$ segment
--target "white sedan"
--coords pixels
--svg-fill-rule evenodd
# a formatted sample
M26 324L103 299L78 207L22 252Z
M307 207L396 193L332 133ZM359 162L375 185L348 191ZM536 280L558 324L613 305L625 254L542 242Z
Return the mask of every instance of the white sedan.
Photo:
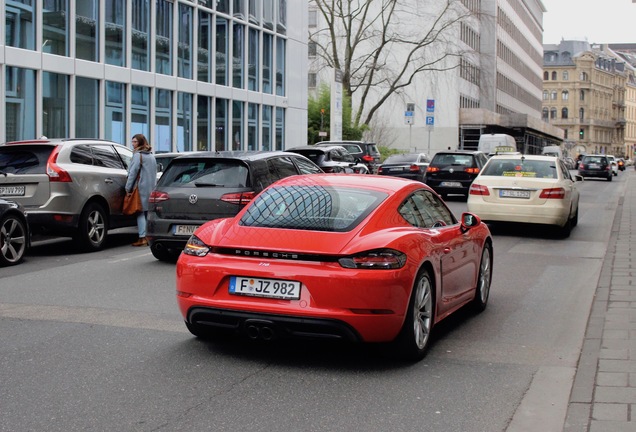
M477 214L483 221L542 224L558 226L563 236L567 237L572 229L578 222L579 193L576 182L584 180L579 175L572 176L563 162L558 157L531 155L503 155L491 157L470 187L467 203L468 211Z

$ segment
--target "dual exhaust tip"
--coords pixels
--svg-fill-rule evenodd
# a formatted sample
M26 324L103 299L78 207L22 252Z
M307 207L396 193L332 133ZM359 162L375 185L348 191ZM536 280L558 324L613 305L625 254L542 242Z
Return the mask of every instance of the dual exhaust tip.
M244 327L246 335L252 340L273 341L276 337L276 333L273 322L265 320L250 319L245 321Z

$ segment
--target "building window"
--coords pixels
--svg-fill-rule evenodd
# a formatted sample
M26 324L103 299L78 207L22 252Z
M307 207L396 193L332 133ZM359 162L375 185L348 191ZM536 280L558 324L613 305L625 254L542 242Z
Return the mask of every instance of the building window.
M249 0L249 5L248 3L249 11L249 21L252 23L256 24L260 24L260 15L261 9L260 4L260 0Z
M542 111L542 120L547 121L548 121L549 117L549 112L548 108L543 108Z
M544 71L544 75L543 78L545 81L549 80L549 73L548 71Z
M568 119L568 108L564 108L566 107L562 108L562 118L564 119Z
M233 60L232 64L233 78L232 83L234 88L244 88L244 43L245 27L244 25L233 23Z
M247 135L247 150L259 150L259 126L258 122L259 112L259 106L254 103L248 103L248 112Z
M557 109L555 108L551 108L550 113L550 119L556 119L557 117Z
M211 141L210 131L211 133L210 126L213 124L210 118L211 114L211 106L212 98L207 96L197 95L197 140L196 151L211 151L210 145Z
M276 95L281 96L285 96L285 61L286 57L285 50L286 46L285 44L285 40L277 37L276 40Z
M551 77L552 75L552 80L555 81L557 80L557 72L555 71L553 71Z
M567 90L563 90L565 91L562 91L562 100L565 101L569 100L569 92Z
M241 18L239 19L245 20L246 17L245 12L245 0L233 0L233 13L234 17Z
M563 71L562 75L562 79L565 81L568 81L569 79L569 72L567 71Z
M221 151L229 149L227 143L228 137L229 124L228 119L228 101L217 97L215 104L216 117L215 120L215 151Z
M125 66L125 44L126 6L125 0L106 0L105 5L105 60L107 64L118 66Z
M580 101L584 101L585 99L585 94L584 90L580 90Z
M126 86L122 83L106 81L106 90L105 125L105 135L106 139L123 144L127 143L127 133L125 129L126 107Z
M99 108L101 105L99 102L99 82L98 80L81 77L76 77L75 81L76 95L82 95L76 98L75 105L75 137L99 137Z
M284 35L286 34L287 24L287 9L286 4L287 0L278 0L278 4L277 27L277 32Z
M192 145L192 105L193 99L192 94L183 92L178 92L177 97L177 128L176 132L177 150L180 152L193 150Z
M580 108L579 111L579 120L584 120L584 108Z
M197 68L197 80L205 82L211 82L212 59L214 55L211 55L212 42L211 23L212 16L208 13L203 11L199 11L198 34L198 45Z
M42 18L43 22L42 35L42 52L64 56L68 56L68 0L43 0L43 5Z
M549 92L548 90L544 90L543 93L543 100L549 100Z
M221 18L216 18L216 51L215 55L216 61L216 84L227 86L228 84L229 56L229 51L228 20Z
M150 87L134 85L131 88L131 129L132 135L139 133L144 134L148 139L150 143L155 142L154 148L158 150L156 138L150 136ZM162 145L160 141L158 145Z
M263 40L262 81L262 93L272 94L272 80L273 58L273 36L267 33L263 33Z
M308 56L311 58L316 57L317 53L317 43L315 42L310 41L309 43L308 41Z
M262 108L262 151L270 151L272 147L272 107L265 105Z
M285 127L285 109L278 107L280 108L276 108L276 118L275 141L275 150L281 150L285 149L285 143L284 139L285 137L284 133Z
M551 93L551 100L557 100L557 91L555 90L554 89Z
M155 135L154 144L155 152L169 152L173 151L172 144L172 93L170 90L160 89L156 88L155 91Z
M33 50L35 49L35 41L36 33L34 0L25 0L17 1L7 0L5 7L5 45L19 48Z
M249 28L248 53L248 90L257 91L259 90L259 70L260 66L259 57L259 33L257 29Z
M33 70L7 66L5 70L5 81L6 85L5 90L5 137L7 141L13 141L26 139L36 137L36 72Z
M317 10L313 9L315 10L309 10L308 15L308 26L311 27L316 27L317 25Z
M244 150L243 143L243 102L239 101L233 101L232 106L232 146L231 150Z
M156 46L155 63L156 73L168 75L172 75L172 43L173 3L166 0L157 0L156 7L156 29L155 48Z
M50 138L60 138L69 136L68 131L69 103L68 105L69 85L69 76L46 71L42 73L42 89L43 93L42 100L43 134Z
M217 11L222 13L229 14L229 0L215 0L216 5L216 9Z
M317 87L317 74L315 73L309 73L308 76L308 88L309 88L313 89Z
M274 0L263 0L263 25L266 29L273 30L274 28Z
M582 81L586 81L588 80L588 76L586 72L581 72L580 75L580 80Z
M139 70L150 71L150 6L148 0L133 0L132 5L132 61L131 68Z
M99 61L98 55L99 39L99 2L96 0L88 0L76 3L76 35L75 39L76 45L76 58L83 59L96 62ZM89 135L79 135L82 136L91 136Z
M192 36L193 32L192 28L193 14L193 8L183 3L179 3L178 47L177 72L179 77L191 79L192 77Z

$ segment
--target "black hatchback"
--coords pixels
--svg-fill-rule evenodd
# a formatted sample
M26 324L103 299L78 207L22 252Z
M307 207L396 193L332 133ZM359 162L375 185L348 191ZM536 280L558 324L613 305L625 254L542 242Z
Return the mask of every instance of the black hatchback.
M604 178L608 181L612 181L613 175L610 161L606 155L584 155L582 158L578 168L578 172L583 178L587 177Z
M425 183L437 192L442 198L446 198L449 194L458 194L468 196L470 188L472 183L488 160L486 154L480 151L444 151L436 154L431 161L427 169Z
M199 152L181 156L172 160L163 173L150 197L150 207L148 215L147 236L152 254L159 260L172 262L176 260L194 230L204 223L210 220L235 216L241 208L265 188L279 179L295 175L322 173L321 169L308 159L300 155L287 152L228 152Z

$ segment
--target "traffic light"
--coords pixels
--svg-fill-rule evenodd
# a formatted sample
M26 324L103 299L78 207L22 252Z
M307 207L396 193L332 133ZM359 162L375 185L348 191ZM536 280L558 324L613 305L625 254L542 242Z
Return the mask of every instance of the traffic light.
M579 131L579 139L582 139L580 140L584 139L584 130L582 127Z

